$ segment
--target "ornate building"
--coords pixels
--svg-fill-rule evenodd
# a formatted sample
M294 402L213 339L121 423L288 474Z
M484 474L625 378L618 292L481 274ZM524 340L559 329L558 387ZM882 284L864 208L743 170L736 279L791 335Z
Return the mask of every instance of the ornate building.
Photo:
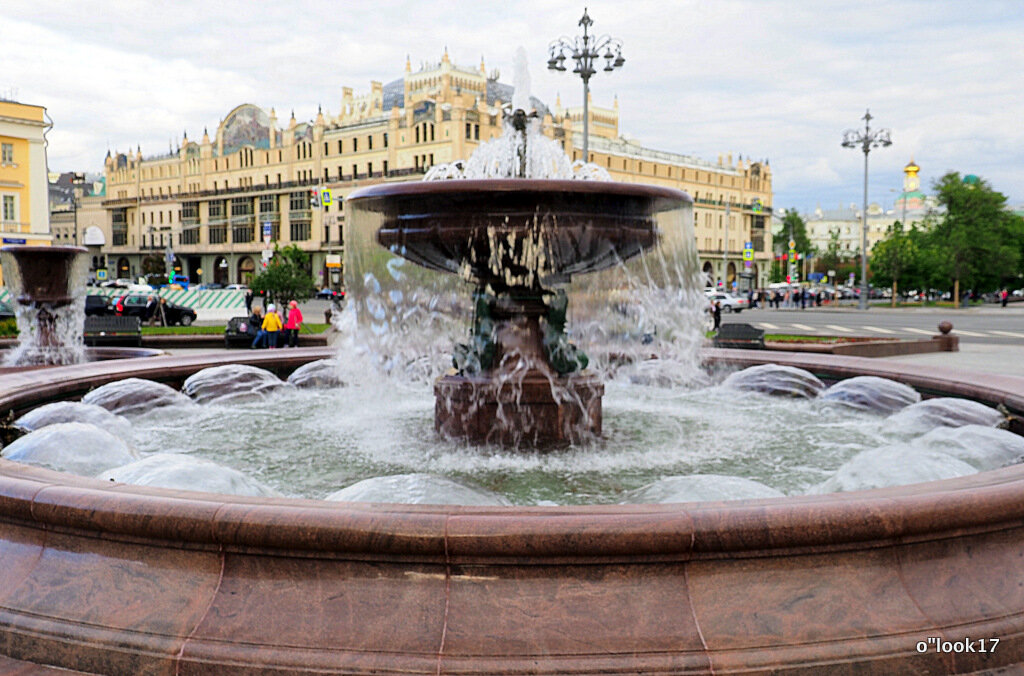
M51 240L48 213L48 180L44 133L51 126L44 118L46 108L0 99L0 245L19 244L49 245Z
M919 166L912 160L904 169L903 191L895 201L893 209L885 209L875 202L868 206L867 222L868 226L867 240L869 254L875 243L886 238L891 227L897 221L909 224L921 221L936 205L935 199L920 192ZM835 232L837 237L840 254L849 257L859 256L861 244L862 207L852 203L847 207L841 205L836 209L824 210L819 207L812 213L804 216L809 240L821 253L827 249Z
M374 182L418 180L431 165L467 158L481 143L500 135L513 88L486 71L483 61L475 69L453 65L446 52L439 61L414 71L407 59L404 76L387 84L372 81L369 92L356 96L350 87L342 88L339 113L333 116L320 111L314 121L299 122L292 113L282 126L276 112L245 103L232 110L210 134L195 140L184 134L177 152L145 158L140 151L108 154L104 165L106 196L83 199L78 220L89 223L99 214L104 241L96 265L107 265L110 276L129 277L163 269L164 259L173 251L176 271L193 282L246 283L260 267L265 235L280 245L297 245L312 254L314 278L322 286L337 286L327 262L342 251L344 237L342 198L354 189ZM766 285L772 246L768 222L772 205L772 180L769 164L719 156L717 164L690 156L649 149L619 137L618 102L611 108L590 106L590 160L607 169L614 180L666 185L686 190L695 200L695 231L703 266L709 278L733 278L744 270L743 245L751 241L754 252L749 278L757 285ZM582 109L564 109L558 100L553 110L533 97L545 134L559 141L574 160L582 153ZM311 189L330 190L330 202L311 204Z

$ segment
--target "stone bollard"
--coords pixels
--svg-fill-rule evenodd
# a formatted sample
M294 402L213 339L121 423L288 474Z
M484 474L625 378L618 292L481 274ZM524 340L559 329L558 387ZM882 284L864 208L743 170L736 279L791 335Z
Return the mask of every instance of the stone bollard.
M933 339L939 342L939 351L959 351L959 336L951 335L953 324L946 319L938 324L940 334L933 337Z

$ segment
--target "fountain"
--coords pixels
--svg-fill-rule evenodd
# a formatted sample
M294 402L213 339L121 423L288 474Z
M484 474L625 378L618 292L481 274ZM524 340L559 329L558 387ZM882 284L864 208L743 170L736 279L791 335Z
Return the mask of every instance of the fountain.
M6 282L14 301L19 334L18 344L0 362L0 373L24 368L76 364L84 361L144 357L160 354L157 350L138 348L86 348L83 339L85 318L84 309L87 265L86 248L72 246L18 246L4 246L0 252Z
M0 251L7 284L12 292L21 339L19 345L8 358L9 365L50 365L79 363L84 357L81 318L84 312L86 249L72 246L6 246Z
M308 674L859 673L1005 673L1024 662L1024 591L1018 565L1024 546L1024 465L947 480L849 493L779 497L771 490L751 499L663 504L548 506L408 505L216 494L127 484L87 478L0 460L0 672L51 673L46 664L82 674ZM601 383L588 379L580 350L573 347L561 318L572 308L575 322L587 319L595 277L635 265L656 268L646 254L687 233L679 227L679 195L594 181L534 182L527 178L482 185L469 179L372 189L353 200L377 225L353 229L352 256L366 274L357 280L368 330L386 340L396 331L419 331L409 318L436 320L435 305L472 325L468 344L455 348L454 373L437 381L440 432L499 445L512 440L511 426L490 437L471 430L472 407L493 406L530 430L524 442L564 443L593 433ZM134 404L121 390L88 396L102 386L137 378L233 401L242 392L218 388L197 372L229 366L255 380L253 365L283 375L335 354L323 348L301 348L274 353L208 354L82 364L9 374L0 383L0 410L20 415L47 402L82 397L119 408ZM901 410L918 396L894 386L883 399L866 397L864 376L898 381L928 395L970 398L1009 413L1019 434L1024 405L1024 378L986 378L848 357L709 349L705 359L723 369L775 364L802 372L787 396L827 396L850 406ZM569 425L537 423L547 413L511 413L501 391L518 374L544 381ZM429 282L475 285L470 318L459 293L425 299L387 280L422 280L429 267L446 271ZM416 371L419 364L390 343L376 362L388 373ZM515 268L534 250L540 274L493 275L492 259ZM457 392L472 382L484 399L448 404L445 383ZM633 262L602 272L597 267L634 249ZM658 351L663 332L636 337L645 350ZM621 238L601 223L640 223ZM522 207L527 199L542 199L552 218ZM744 387L763 387L756 371L735 379ZM172 400L166 388L150 385L150 401ZM306 445L324 445L310 417ZM382 482L391 490L408 490L404 478ZM262 375L260 388L284 389ZM588 273L566 290L566 276ZM235 429L229 443L248 450ZM665 482L646 495L674 490ZM485 225L473 230L478 207Z

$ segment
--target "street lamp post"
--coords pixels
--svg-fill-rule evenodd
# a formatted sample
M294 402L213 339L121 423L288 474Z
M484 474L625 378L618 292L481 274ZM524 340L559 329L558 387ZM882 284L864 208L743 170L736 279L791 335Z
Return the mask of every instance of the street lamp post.
M594 36L588 34L588 29L593 23L586 10L577 25L583 26L583 35L574 38L560 37L549 46L548 70L566 71L564 63L567 55L574 60L576 65L572 73L578 73L583 81L583 162L589 162L589 102L589 78L596 73L594 60L607 59L603 71L608 72L621 67L625 61L621 54L621 41L608 35Z
M864 186L862 215L861 286L859 305L860 310L868 310L867 257L867 218L868 196L868 160L870 149L877 147L885 147L891 145L890 130L882 129L871 131L869 120L873 119L868 110L863 118L865 125L864 131L854 130L845 130L843 137L842 146L848 148L861 148L864 154Z

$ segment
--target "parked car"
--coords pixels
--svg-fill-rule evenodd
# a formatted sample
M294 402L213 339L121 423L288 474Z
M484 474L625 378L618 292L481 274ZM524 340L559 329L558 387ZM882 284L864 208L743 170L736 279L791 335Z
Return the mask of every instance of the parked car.
M144 322L148 319L146 310L149 294L127 294L117 298L114 304L115 315L124 316L137 316ZM163 306L163 311L166 318L167 325L174 325L179 324L183 326L190 326L198 315L193 309L170 302L166 302Z
M100 295L87 295L85 301L85 316L105 316L114 314L110 304L110 298Z
M229 290L247 290L250 288L244 284L228 284L225 288Z
M323 288L316 293L315 297L318 299L334 300L341 301L345 298L345 291L338 291L328 288Z
M706 294L710 302L721 302L722 311L727 313L734 312L738 313L749 307L748 299L735 296L733 294L721 292Z

